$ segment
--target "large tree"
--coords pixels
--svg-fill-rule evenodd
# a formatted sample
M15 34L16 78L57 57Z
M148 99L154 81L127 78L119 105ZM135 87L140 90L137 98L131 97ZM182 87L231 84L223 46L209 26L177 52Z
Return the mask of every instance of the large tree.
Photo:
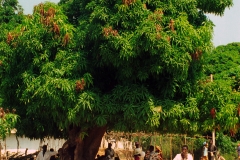
M60 2L63 9L49 2L35 6L33 16L26 16L22 24L7 34L7 45L3 50L4 55L1 79L1 94L3 98L3 105L7 107L16 107L18 112L22 119L18 127L18 134L33 138L42 138L46 136L63 137L69 137L63 148L65 149L63 159L88 160L93 160L98 150L103 134L108 130L135 132L140 131L152 132L150 131L196 133L202 130L199 101L195 93L197 83L202 73L202 55L211 50L212 46L211 42L214 24L203 15L208 12L222 15L225 8L232 5L232 0L227 1L167 0L148 0L144 1L136 0L94 0L90 1L84 0L78 0L70 1L64 0Z

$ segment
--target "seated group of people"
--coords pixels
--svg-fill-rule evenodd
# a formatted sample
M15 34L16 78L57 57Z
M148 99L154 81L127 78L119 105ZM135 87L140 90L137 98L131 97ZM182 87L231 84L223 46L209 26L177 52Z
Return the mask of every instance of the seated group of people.
M155 146L155 149L153 145L150 145L148 151L147 149L146 153L141 150L140 147L140 145L137 141L135 144L136 147L134 151L134 160L163 160L161 148L159 146Z

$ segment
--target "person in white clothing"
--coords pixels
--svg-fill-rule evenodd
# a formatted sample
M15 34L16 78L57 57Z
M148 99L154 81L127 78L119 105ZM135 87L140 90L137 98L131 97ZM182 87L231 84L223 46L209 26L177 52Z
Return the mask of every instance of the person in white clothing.
M183 145L182 147L182 151L179 155L178 153L173 160L193 160L193 158L191 154L189 153L188 152L188 146L187 145Z
M140 144L137 142L135 142L136 149L135 147L134 152L134 160L140 160L141 159L141 155L142 151L140 147Z
M40 151L36 159L37 160L50 160L50 157L57 154L57 152L52 151L54 152L48 151L47 150L47 145L43 145L42 150L43 151Z

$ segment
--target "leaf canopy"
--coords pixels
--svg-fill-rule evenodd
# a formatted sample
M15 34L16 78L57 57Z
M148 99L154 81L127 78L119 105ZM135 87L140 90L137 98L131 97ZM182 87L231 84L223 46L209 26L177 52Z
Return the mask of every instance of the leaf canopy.
M202 120L209 115L207 110L212 103L225 104L229 97L222 98L217 95L208 100L205 93L215 92L220 93L220 89L209 86L201 88L198 83L203 74L204 65L203 59L206 54L213 49L212 43L213 23L204 14L208 12L219 14L232 3L225 3L220 7L211 10L203 7L208 3L203 4L196 0L164 1L149 0L145 1L135 0L126 1L108 0L77 0L73 1L63 0L58 5L49 2L41 3L35 7L33 15L25 16L21 24L4 35L8 38L0 44L4 47L1 54L2 61L1 74L1 94L4 106L17 109L18 113L22 119L18 128L18 134L33 138L43 138L44 136L65 137L69 126L79 126L84 130L93 126L102 126L107 125L110 130L135 132L136 131L153 131L183 133L196 133L202 130ZM227 95L229 91L226 86L224 90ZM207 119L204 123L210 124L211 121ZM30 125L32 130L26 130ZM225 118L230 121L230 117Z

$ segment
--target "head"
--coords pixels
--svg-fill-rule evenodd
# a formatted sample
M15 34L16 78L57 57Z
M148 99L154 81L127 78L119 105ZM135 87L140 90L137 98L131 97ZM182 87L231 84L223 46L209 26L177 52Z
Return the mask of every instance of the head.
M49 150L52 152L54 152L54 149L52 148Z
M154 151L154 147L155 146L151 145L150 144L149 149L150 152Z
M213 144L213 140L210 140L209 143L211 146Z
M108 148L111 148L112 146L112 144L110 143L108 143Z
M139 142L135 142L136 149L137 148L141 147L140 146Z
M188 153L188 146L187 145L183 145L182 148L182 153Z
M187 145L183 145L182 147L182 151L181 155L183 158L187 158L188 152L188 146Z
M203 146L208 147L208 143L206 141L205 143L204 141Z
M47 151L47 145L43 145L42 148L44 152Z
M145 155L149 155L150 154L150 150L147 150L145 154Z

